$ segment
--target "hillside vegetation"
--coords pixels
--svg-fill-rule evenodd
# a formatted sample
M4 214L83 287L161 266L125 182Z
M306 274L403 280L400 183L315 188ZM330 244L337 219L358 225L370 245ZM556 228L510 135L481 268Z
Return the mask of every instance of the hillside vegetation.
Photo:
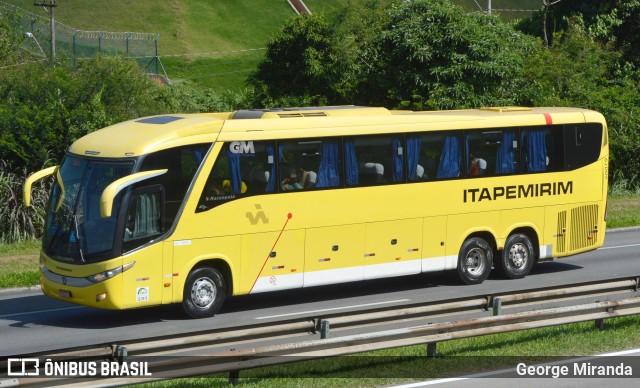
M266 42L295 14L286 0L228 0L204 1L192 0L150 1L123 0L108 2L97 2L93 0L58 0L55 12L56 20L78 30L97 31L159 33L158 51L163 65L170 80L174 82L188 82L199 88L212 88L219 91L231 90L238 91L245 87L245 79L263 57ZM336 17L342 0L305 0L311 12L327 14L330 19ZM541 0L492 0L492 9L539 9ZM7 3L16 5L27 11L49 18L43 7L34 7L31 0L2 0ZM467 11L479 11L478 4L486 10L487 0L453 0ZM497 12L506 18L523 17L529 14L521 12Z
M168 76L174 82L188 81L202 88L211 87L217 90L241 90L244 86L244 79L260 60L264 51L243 51L264 47L270 36L280 29L287 19L296 15L286 1L261 0L218 0L211 2L193 0L149 1L124 0L109 2L97 2L93 0L60 0L55 10L56 20L78 30L159 33L158 51ZM9 0L7 2L44 17L48 17L43 8L33 6L33 1Z

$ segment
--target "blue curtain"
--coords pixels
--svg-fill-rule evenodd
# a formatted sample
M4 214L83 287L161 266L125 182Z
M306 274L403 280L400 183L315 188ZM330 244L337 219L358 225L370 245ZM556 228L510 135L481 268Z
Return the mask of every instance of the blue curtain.
M403 179L403 156L401 152L402 142L400 138L393 138L392 141L392 147L393 163L392 176L393 182L401 182Z
M515 151L513 147L513 142L515 139L515 135L514 131L504 131L502 137L502 141L501 145L497 148L496 157L496 163L495 174L509 174L515 172Z
M201 151L199 150L194 150L193 152L198 164L200 164L202 162L203 156Z
M413 181L417 180L417 168L419 160L421 139L418 135L417 137L407 137L407 148L406 153L407 157L408 173L407 171L409 181Z
M354 140L350 139L345 141L344 146L345 147L344 151L345 155L346 184L349 186L358 185L359 183L359 172L357 159L355 149Z
M339 143L334 140L330 141L324 141L322 147L322 152L316 187L320 188L331 187L337 187L340 183L340 172L339 174L340 164Z
M228 164L231 180L231 190L233 194L241 194L242 180L241 176L240 163L240 158L239 154L231 152L229 149L227 152L229 166Z
M467 134L465 138L465 151L466 171L467 175L470 175L471 160L470 155L470 149L469 142L470 134ZM446 143L445 146L446 148Z
M265 188L265 192L275 192L276 174L276 167L275 150L272 145L267 145L266 148L269 160L272 161L269 179Z
M460 172L460 145L459 138L454 135L449 135L445 137L444 148L440 158L440 160L436 177L440 179L458 177Z
M527 139L528 167L528 172L535 172L546 171L546 165L547 152L546 147L545 134L543 129L539 129L537 130L531 130L527 131Z

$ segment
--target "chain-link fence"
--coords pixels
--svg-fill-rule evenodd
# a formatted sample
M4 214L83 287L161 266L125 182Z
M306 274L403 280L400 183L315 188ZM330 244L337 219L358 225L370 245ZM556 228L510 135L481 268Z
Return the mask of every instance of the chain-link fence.
M56 21L54 24L55 28L55 56L58 61L70 61L75 66L80 59L90 58L99 53L110 55L121 55L135 59L146 72L152 74L161 74L167 77L158 55L158 49L159 33L122 32L90 31L78 30L65 24ZM11 18L18 21L26 36L33 38L34 50L39 51L45 56L50 57L52 48L51 41L51 20L13 5L0 1L0 15Z

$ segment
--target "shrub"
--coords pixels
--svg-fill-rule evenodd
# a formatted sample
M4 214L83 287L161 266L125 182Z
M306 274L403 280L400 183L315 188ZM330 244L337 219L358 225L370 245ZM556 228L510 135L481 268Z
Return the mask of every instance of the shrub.
M3 203L0 207L0 243L12 243L41 237L44 221L44 216L52 180L48 179L38 181L34 184L32 192L32 207L26 208L23 204L23 196L22 192L24 183L29 174L26 168L22 168L19 172L12 171L7 161L0 161L0 203Z

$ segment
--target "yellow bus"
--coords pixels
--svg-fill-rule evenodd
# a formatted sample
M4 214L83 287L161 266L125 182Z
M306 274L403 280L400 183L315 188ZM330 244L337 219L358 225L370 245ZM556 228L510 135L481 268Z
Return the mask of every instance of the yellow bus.
M84 136L71 145L61 165L35 173L25 181L25 205L29 205L32 182L52 174L55 178L46 215L40 263L42 291L48 296L78 304L109 309L125 309L180 302L188 315L195 318L216 314L227 296L315 286L436 271L455 271L465 284L483 283L493 268L508 278L524 278L536 262L596 249L604 243L608 172L608 136L604 116L586 109L508 107L450 111L410 112L368 107L342 106L254 110L219 113L152 116L117 124Z

